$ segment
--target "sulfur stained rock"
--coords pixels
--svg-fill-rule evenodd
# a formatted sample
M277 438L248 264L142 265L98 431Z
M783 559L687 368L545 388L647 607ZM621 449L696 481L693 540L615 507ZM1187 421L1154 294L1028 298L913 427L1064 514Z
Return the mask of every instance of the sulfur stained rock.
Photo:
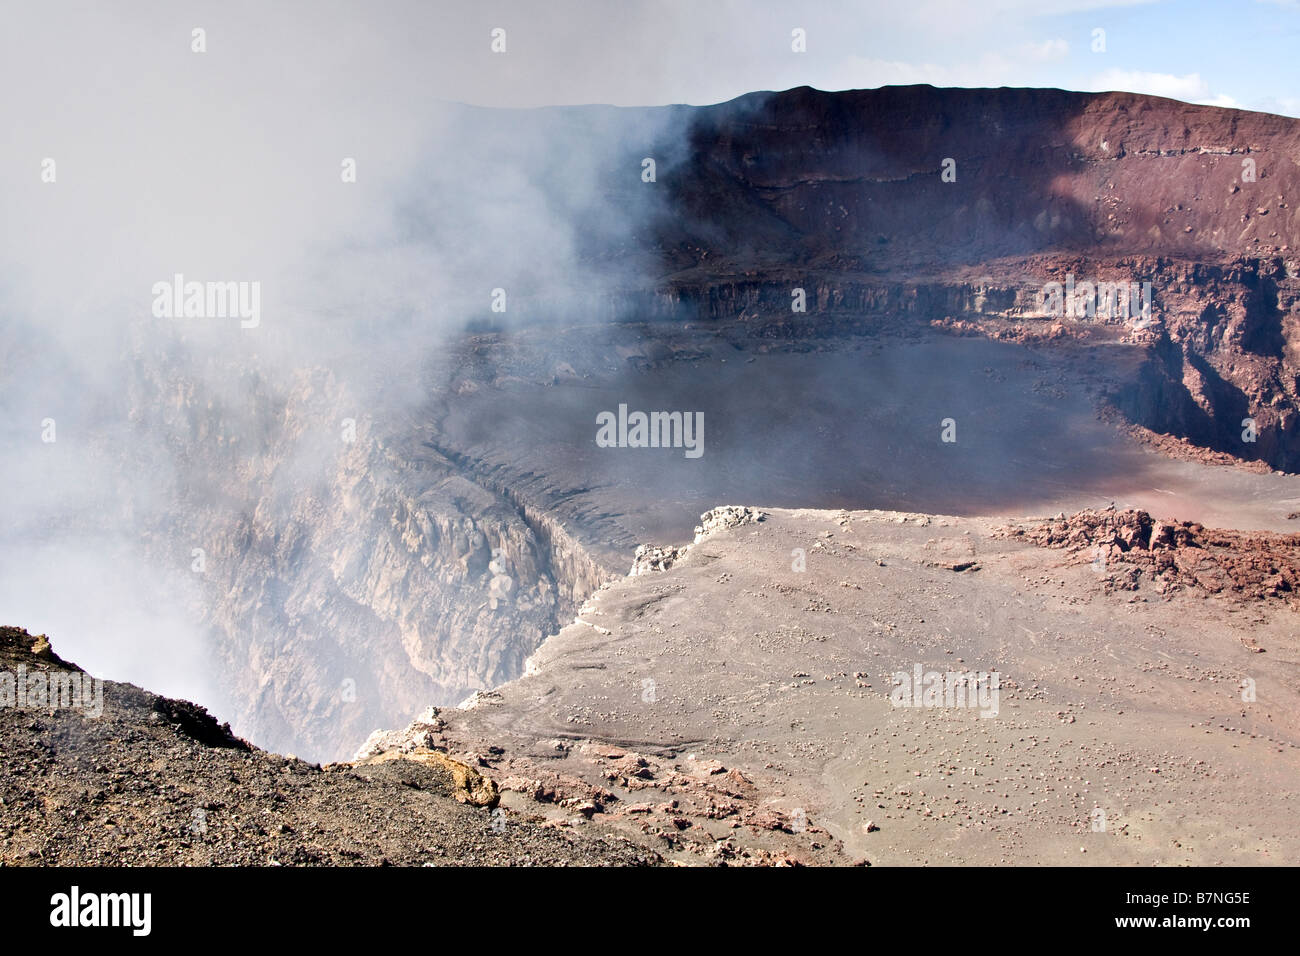
M357 762L362 765L386 763L392 761L407 760L437 768L450 774L454 787L452 795L456 801L476 806L491 808L499 804L500 794L496 783L472 767L439 751L418 748L410 751L386 751Z

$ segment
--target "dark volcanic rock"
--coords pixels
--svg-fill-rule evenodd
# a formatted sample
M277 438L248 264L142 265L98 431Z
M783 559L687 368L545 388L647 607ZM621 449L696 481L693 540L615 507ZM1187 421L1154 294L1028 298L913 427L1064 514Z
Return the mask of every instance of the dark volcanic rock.
M537 824L490 808L496 799L476 799L480 793L496 793L493 783L442 754L425 753L378 763L320 766L258 750L232 737L201 708L187 702L158 697L126 683L105 682L101 716L69 708L0 707L0 865L633 865L657 862L655 854L620 839ZM0 671L76 669L56 658L33 653L31 647L49 643L17 627L0 628Z

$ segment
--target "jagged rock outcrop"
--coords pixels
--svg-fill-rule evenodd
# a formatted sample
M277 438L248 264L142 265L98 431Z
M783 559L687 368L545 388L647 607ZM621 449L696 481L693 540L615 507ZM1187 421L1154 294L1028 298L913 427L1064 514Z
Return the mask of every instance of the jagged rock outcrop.
M722 506L703 513L694 532L695 536L692 544L680 546L658 546L643 544L637 546L629 575L635 575L668 570L687 555L691 548L705 540L712 534L743 525L761 522L765 516L760 510L745 506Z
M1260 532L1251 533L1206 528L1194 522L1162 523L1141 510L1111 508L1101 511L1088 510L1035 525L1012 527L1003 532L1009 537L1027 540L1044 547L1064 549L1090 563L1109 589L1136 590L1142 577L1147 577L1162 595L1184 589L1248 600L1264 598L1280 599L1294 605L1300 602L1300 534L1283 535Z

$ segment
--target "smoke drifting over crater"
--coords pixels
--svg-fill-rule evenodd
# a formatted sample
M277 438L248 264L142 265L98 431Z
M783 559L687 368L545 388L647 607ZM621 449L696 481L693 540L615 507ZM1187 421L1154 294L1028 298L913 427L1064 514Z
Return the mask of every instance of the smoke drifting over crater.
M1252 500L1249 521L1280 522L1275 503L1239 474L1216 482L1125 445L1095 414L1108 400L1130 423L1280 468L1299 425L1286 337L1300 290L1286 255L1300 235L1286 194L1297 181L1295 121L1122 94L908 87L830 94L803 87L704 107L518 106L579 101L600 73L631 77L608 99L633 103L636 90L674 90L670 67L589 39L558 39L546 8L458 8L455 19L411 3L364 14L349 6L147 5L128 18L72 3L17 22L0 46L0 82L31 91L0 104L0 363L0 424L10 476L1 512L0 609L10 622L59 634L61 650L87 667L210 704L258 743L318 758L345 756L371 731L510 679L598 586L623 572L637 543L677 541L707 507L738 499L766 505L902 508L975 513L1146 498L1155 484L1189 512L1211 514L1217 500ZM1157 323L1144 340L1122 323L1053 324L1034 311L1043 284L1067 274L1152 283ZM600 416L624 406L708 423L699 455L599 440ZM789 55L785 15L762 5L750 26ZM675 25L649 8L629 11L632 26L670 37ZM1238 148L1260 162L1259 190L1241 189ZM1235 441L1244 413L1258 415L1258 444ZM1003 342L922 341L937 328ZM577 51L570 66L537 73L567 43ZM1187 201L1190 184L1214 182L1213 199ZM505 53L488 43L507 16ZM723 43L718 72L739 54Z
M401 19L365 21L347 8L147 5L127 19L98 5L62 4L10 25L0 71L8 88L28 91L0 105L0 202L7 220L0 242L1 428L8 466L0 604L8 618L65 635L61 647L84 664L158 689L228 707L232 683L213 662L213 612L242 549L224 538L243 523L283 526L304 493L339 508L328 486L355 447L400 434L427 393L427 362L442 351L446 334L478 321L503 329L564 319L554 303L599 301L606 291L639 284L636 233L653 197L641 180L641 161L665 117L644 110L489 112L449 103L445 84L420 82L427 53L400 43ZM203 296L192 309L158 309L158 287L178 278L205 288L257 294L258 321Z

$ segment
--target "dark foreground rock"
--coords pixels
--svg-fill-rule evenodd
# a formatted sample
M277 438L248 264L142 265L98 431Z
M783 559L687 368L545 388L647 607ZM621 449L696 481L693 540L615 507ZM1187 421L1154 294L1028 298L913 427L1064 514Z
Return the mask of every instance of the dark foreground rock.
M363 765L337 764L322 767L252 748L196 705L157 696L130 684L104 681L101 715L90 707L0 706L0 865L639 865L657 862L655 855L620 839L519 820L482 796L496 790L483 776L451 759L392 759ZM55 655L44 636L10 626L0 629L0 674L28 677L84 673Z

